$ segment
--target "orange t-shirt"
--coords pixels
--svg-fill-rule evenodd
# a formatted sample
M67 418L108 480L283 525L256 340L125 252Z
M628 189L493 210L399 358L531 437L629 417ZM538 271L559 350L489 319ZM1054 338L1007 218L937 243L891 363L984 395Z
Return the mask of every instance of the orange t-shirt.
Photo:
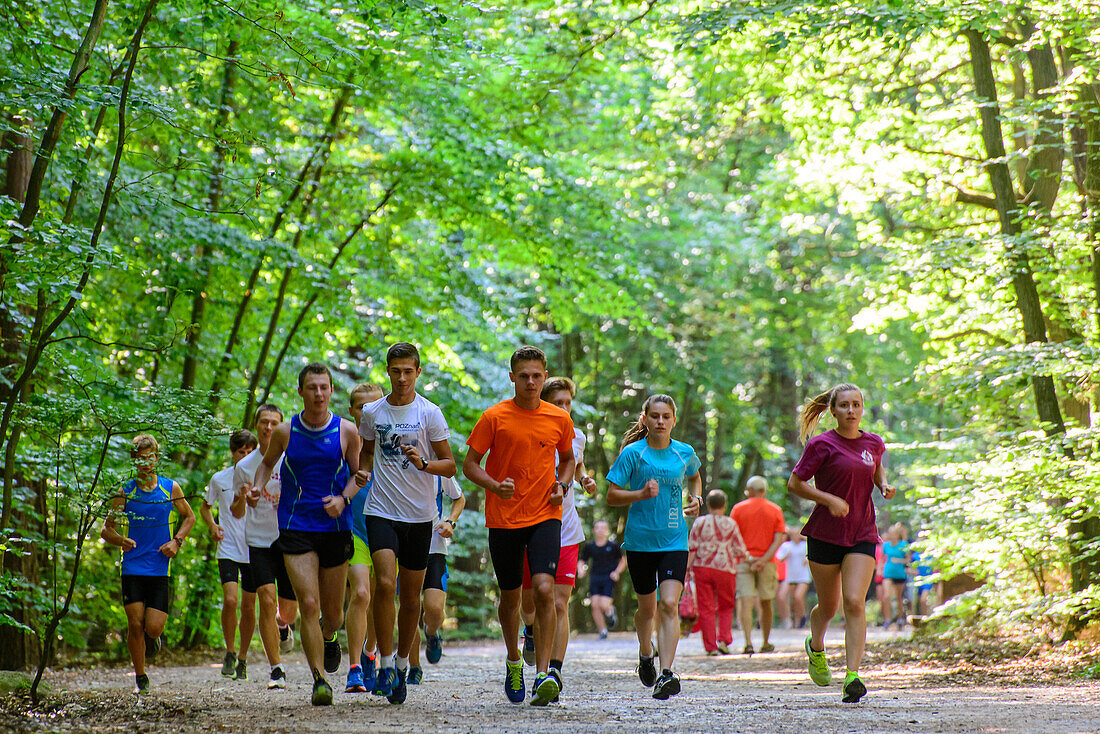
M512 398L487 408L468 437L467 445L481 454L487 454L485 468L488 474L498 482L511 477L516 484L513 498L505 500L491 492L486 492L485 523L488 528L523 528L532 526L549 519L562 519L562 505L551 505L548 500L556 481L555 459L558 452L572 453L574 433L572 420L566 412L550 403L541 400L538 409L528 410L519 407Z
M752 497L736 504L730 515L737 523L750 555L756 558L761 557L773 543L775 533L786 533L784 516L780 507L763 497ZM776 562L773 554L772 562Z

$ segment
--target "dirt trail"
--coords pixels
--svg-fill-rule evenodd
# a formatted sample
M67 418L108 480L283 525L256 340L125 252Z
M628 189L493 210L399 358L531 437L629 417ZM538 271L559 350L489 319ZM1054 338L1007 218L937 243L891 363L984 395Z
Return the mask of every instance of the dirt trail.
M153 691L144 701L129 693L134 678L126 669L58 672L48 678L54 687L81 694L54 716L0 717L0 728L37 731L188 732L390 732L589 732L593 731L894 732L1100 732L1100 683L1028 687L957 685L942 667L878 666L871 655L863 676L871 693L858 705L841 704L839 683L819 689L807 678L801 644L804 633L780 630L774 636L777 652L752 656L706 657L697 634L681 643L676 668L683 681L683 693L665 702L653 700L635 676L637 642L629 633L614 634L605 642L586 635L571 641L561 703L544 709L508 704L502 693L503 649L499 644L447 647L440 665L426 666L424 684L411 688L406 704L397 707L369 694L342 694L346 661L331 679L338 687L334 707L316 708L309 705L308 672L300 652L290 657L286 691L266 691L267 667L254 652L249 682L221 679L216 660L205 666L150 669ZM842 629L829 631L830 661L835 671L841 668ZM888 636L876 630L871 640Z

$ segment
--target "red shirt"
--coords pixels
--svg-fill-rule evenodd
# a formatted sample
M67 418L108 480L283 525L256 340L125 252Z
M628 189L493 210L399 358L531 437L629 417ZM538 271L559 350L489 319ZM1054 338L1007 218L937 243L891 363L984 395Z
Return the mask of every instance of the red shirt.
M843 518L833 517L824 505L817 504L801 533L806 536L837 545L849 547L862 542L880 543L872 499L873 477L885 451L884 441L879 435L863 431L858 438L848 439L831 430L810 439L793 473L804 481L814 478L817 489L841 497L849 506L849 514Z
M774 541L775 533L786 533L785 522L781 508L763 497L751 497L734 505L731 516L737 523L749 554L756 559L762 557ZM771 562L777 562L773 555Z

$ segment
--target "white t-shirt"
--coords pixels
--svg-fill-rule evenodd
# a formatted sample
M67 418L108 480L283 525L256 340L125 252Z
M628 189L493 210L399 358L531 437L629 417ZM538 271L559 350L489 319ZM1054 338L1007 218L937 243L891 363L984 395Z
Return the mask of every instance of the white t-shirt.
M583 529L575 503L576 492L583 491L579 483L574 481L564 498L563 504L561 534L560 543L562 547L573 545L583 542L585 538ZM586 444L586 435L574 425L573 453L578 464L583 462L583 455ZM558 456L555 451L555 466L558 466Z
M791 583L811 583L811 578L807 556L807 545L805 541L797 543L788 540L782 543L776 553L776 559L787 561L787 571L786 582Z
M245 536L245 519L234 517L229 507L236 495L233 487L234 467L230 466L214 474L209 483L204 498L207 504L218 509L218 524L224 529L224 538L219 542L215 558L232 560L241 563L249 563L249 556Z
M364 507L364 514L405 522L427 522L437 518L436 497L436 475L422 471L411 463L400 450L401 446L415 446L420 456L429 461L437 458L430 443L449 439L450 431L439 407L417 393L413 402L402 406L392 406L385 397L364 406L360 423L360 432L364 439L375 441L373 485Z
M260 548L269 548L279 538L278 507L281 491L280 475L283 459L280 457L255 507L246 507L245 522L245 538L248 546ZM258 448L239 462L234 469L233 478L234 493L238 493L243 485L252 484L258 469L263 459L263 454Z
M437 507L438 513L435 525L438 527L446 513L443 512L443 496L445 495L453 501L461 497L463 493L457 482L454 478L437 476ZM447 554L451 540L443 537L433 529L429 554Z

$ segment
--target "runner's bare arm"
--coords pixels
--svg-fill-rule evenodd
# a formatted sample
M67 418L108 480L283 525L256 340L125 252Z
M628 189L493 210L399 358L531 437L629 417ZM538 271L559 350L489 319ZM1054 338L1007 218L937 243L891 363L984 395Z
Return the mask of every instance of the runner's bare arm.
M355 474L356 482L360 487L364 487L369 480L373 469L373 465L375 449L375 439L366 439L361 437L361 445L359 459L359 466L358 470Z
M290 427L289 422L283 422L276 427L273 432L263 459L258 466L247 495L248 506L255 507L259 500L262 489L271 478L273 470L279 459L285 451L289 441Z
M456 466L448 439L437 441L432 441L431 446L437 458L433 460L428 460L423 457L415 446L401 446L401 450L405 457L409 459L414 467L427 473L445 477L453 477L456 472Z
M214 519L212 512L212 506L204 499L200 507L200 517L210 530L211 535L215 541L220 542L224 537L224 530Z
M172 539L161 546L160 552L170 558L174 557L182 547L184 541L196 523L197 519L192 509L187 501L179 484L174 481L171 496L175 510L181 518L181 522Z
M659 492L659 485L655 479L649 479L641 490L635 491L629 490L612 483L609 484L607 495L607 504L610 506L622 506L631 504L635 502L656 497Z
M834 517L845 517L849 511L849 507L846 501L835 495L823 491L792 473L787 486L789 493L825 506Z
M688 504L683 511L686 517L691 518L698 517L701 513L703 504L703 500L701 495L702 489L702 482L700 474L698 472L694 475L686 478L689 496L693 501Z
M467 452L463 465L463 473L465 477L476 485L505 499L510 499L514 493L514 481L511 477L501 481L494 480L480 464L485 455L470 447Z
M100 535L105 542L122 548L123 552L136 548L136 542L129 538L121 535L117 530L115 516L123 510L125 505L125 499L121 493L110 500L107 514Z
M876 467L873 478L873 482L880 490L884 498L888 500L892 499L895 495L896 491L895 487L886 481L882 462L880 461Z
M466 500L465 495L461 495L458 499L452 499L450 516L440 521L436 530L441 537L446 538L452 538L454 533L455 525L465 506Z

